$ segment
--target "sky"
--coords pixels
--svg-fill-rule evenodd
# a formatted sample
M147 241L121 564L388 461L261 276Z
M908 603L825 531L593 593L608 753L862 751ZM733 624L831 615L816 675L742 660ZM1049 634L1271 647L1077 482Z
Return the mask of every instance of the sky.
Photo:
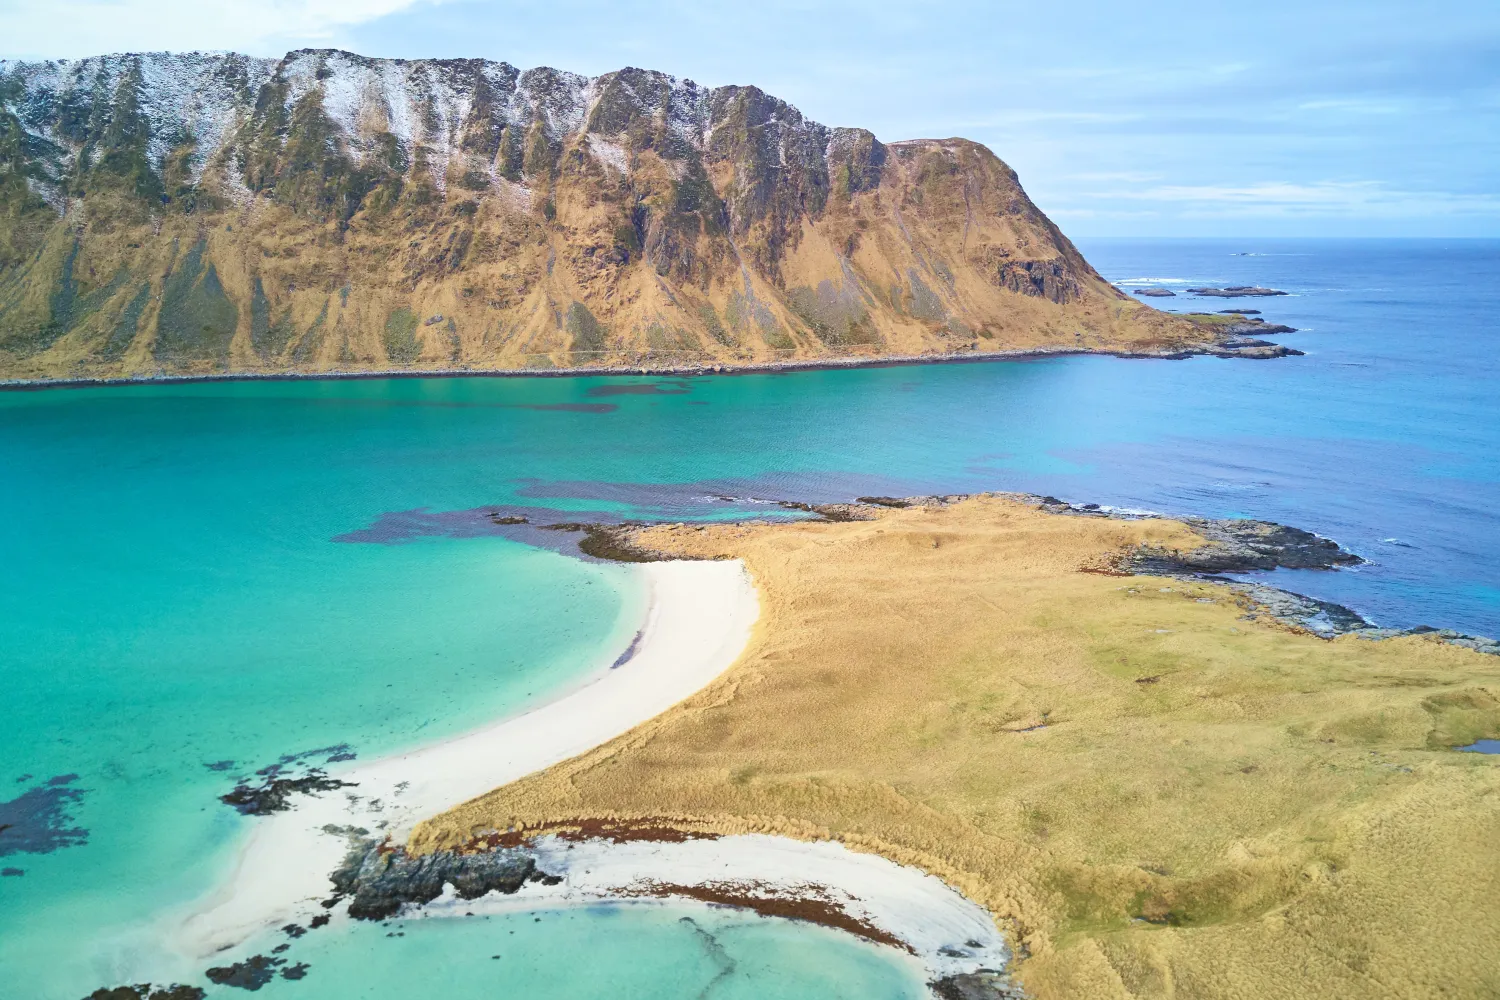
M337 47L376 57L479 57L594 74L629 66L657 69L707 85L756 84L824 124L867 127L883 140L961 136L983 142L1016 169L1032 198L1072 236L1500 236L1500 1L1457 0L1436 4L1372 0L1157 3L921 2L779 0L615 2L579 0L0 0L0 57L77 57L116 51L226 49L273 57L301 47Z

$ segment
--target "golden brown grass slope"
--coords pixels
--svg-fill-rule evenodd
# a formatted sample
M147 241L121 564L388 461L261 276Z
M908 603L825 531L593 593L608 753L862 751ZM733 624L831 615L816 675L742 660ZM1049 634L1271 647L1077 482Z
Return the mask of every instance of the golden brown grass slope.
M1220 339L1212 329L1131 300L1105 282L1027 196L1013 171L983 145L959 139L882 143L863 129L827 129L754 87L703 88L656 73L630 69L586 81L550 70L516 71L475 60L402 64L310 49L288 55L238 113L219 146L200 148L190 136L158 163L148 142L166 141L139 109L154 96L132 59L170 63L173 56L121 57L108 116L133 127L82 133L52 91L34 82L35 66L0 75L0 377L25 378L262 372L738 365L790 360L1050 349L1174 354ZM454 106L436 107L426 84L410 83L411 136L395 136L379 74L440 76ZM357 114L326 95L361 93ZM102 102L110 88L72 96Z
M871 522L648 528L640 540L666 553L746 559L762 595L763 617L743 658L717 683L666 714L591 753L473 801L423 825L412 838L416 850L455 845L482 831L598 817L655 818L686 829L773 831L808 839L829 837L935 872L989 908L1016 939L1018 978L1036 998L1476 998L1500 996L1500 760L1449 748L1500 732L1500 661L1424 638L1325 641L1248 614L1224 586L1098 573L1125 546L1198 544L1186 526L1170 521L1128 522L1050 515L1001 497L979 497L951 506L883 511Z

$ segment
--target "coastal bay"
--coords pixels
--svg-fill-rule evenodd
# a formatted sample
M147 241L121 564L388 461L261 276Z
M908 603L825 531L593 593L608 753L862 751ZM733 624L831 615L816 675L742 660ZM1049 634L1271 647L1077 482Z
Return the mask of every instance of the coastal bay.
M1312 241L1274 247L1286 256L1228 258L1239 244L1109 243L1085 248L1112 280L1145 273L1195 286L1261 283L1292 294L1256 302L1306 356L1266 365L1058 357L1019 362L715 377L472 379L170 384L0 394L0 452L12 473L0 495L11 574L0 585L7 659L2 674L22 712L1 755L12 800L57 802L63 833L47 853L8 853L2 965L41 998L74 1000L101 983L139 982L140 940L121 930L197 899L260 821L217 801L264 767L320 747L319 768L347 742L359 764L457 735L548 699L618 659L640 627L630 575L516 544L488 514L524 507L555 521L713 521L795 515L775 501L821 504L866 496L1013 488L1121 508L1282 521L1336 538L1368 561L1340 572L1276 569L1246 576L1349 606L1381 626L1431 625L1496 635L1493 398L1488 395L1483 247L1440 252L1430 244L1335 245ZM739 963L717 989L767 990L762 945L789 956L813 940L856 995L917 996L923 987L892 949L758 915L709 927L706 902L572 905L557 937L528 936L540 957L552 941L588 941L606 963L614 941L656 941L661 980L630 979L644 997L665 981L709 983L727 967L680 916L711 932ZM309 980L276 980L264 990L291 998L336 974L349 996L427 987L401 978L401 956L440 955L456 989L583 991L584 971L477 950L494 932L460 918L396 940L397 927L357 921L291 942ZM793 963L774 996L838 995L809 965ZM124 699L98 682L156 664ZM515 931L533 921L521 911L492 919ZM1404 405L1374 405L1394 385ZM1407 275L1395 300L1380 290Z

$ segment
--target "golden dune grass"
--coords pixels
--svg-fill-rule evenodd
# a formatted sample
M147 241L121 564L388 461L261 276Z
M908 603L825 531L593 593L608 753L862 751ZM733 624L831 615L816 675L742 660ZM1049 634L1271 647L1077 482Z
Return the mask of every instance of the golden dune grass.
M935 872L992 910L1018 946L1017 977L1036 998L1500 997L1500 759L1448 749L1500 731L1500 660L1426 639L1324 641L1265 620L1248 620L1233 591L1215 585L1084 572L1127 545L1197 545L1185 525L1052 516L1003 497L979 497L950 506L882 511L876 521L645 529L641 543L686 556L744 558L760 587L764 614L742 659L709 689L615 742L443 814L415 831L414 850L454 845L481 831L596 817L665 817L680 827L835 838Z

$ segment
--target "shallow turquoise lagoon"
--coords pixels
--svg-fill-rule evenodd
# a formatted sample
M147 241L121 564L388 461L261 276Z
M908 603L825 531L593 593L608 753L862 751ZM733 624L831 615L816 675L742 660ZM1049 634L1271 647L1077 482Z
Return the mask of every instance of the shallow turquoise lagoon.
M0 880L0 969L30 997L77 998L100 984L132 980L145 968L120 931L206 889L249 821L216 800L236 779L290 754L344 744L363 757L455 734L539 700L610 662L635 634L642 600L625 568L583 562L500 538L385 545L344 545L331 539L391 505L479 503L486 476L473 461L440 483L425 470L447 467L445 456L407 452L381 429L381 411L355 403L342 415L319 400L147 392L138 396L31 394L0 398L5 487L0 497L0 620L5 716L0 732L0 801L28 793L42 806L68 795L49 816L22 804L0 844L12 847L29 826L41 852L9 851L0 862L14 873ZM405 428L412 443L425 436L420 426Z
M919 965L846 934L807 924L696 904L662 905L624 904L467 918L392 921L385 925L342 926L323 939L310 934L287 953L288 959L308 963L306 978L297 981L275 980L260 992L270 1000L385 1000L389 998L440 997L444 1000L490 1000L497 997L542 998L549 1000L653 1000L706 997L715 1000L920 1000L927 996Z

